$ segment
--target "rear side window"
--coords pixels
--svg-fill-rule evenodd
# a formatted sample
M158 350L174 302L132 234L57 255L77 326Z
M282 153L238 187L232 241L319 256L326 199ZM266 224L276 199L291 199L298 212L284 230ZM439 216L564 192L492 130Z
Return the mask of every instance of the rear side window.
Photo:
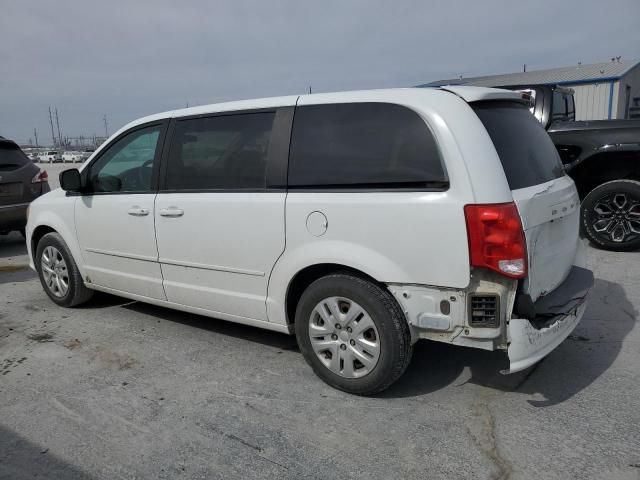
M17 145L7 142L0 142L0 171L11 171L22 167L31 162L28 158Z
M398 105L381 103L348 103L297 107L295 112L290 151L288 183L290 187L359 188L445 188L448 184L435 139L425 123L414 111Z
M239 114L181 120L176 123L168 161L166 183L166 190L251 189L264 189L266 185L267 156L275 113L271 112Z
M484 125L491 138L502 163L510 188L514 190L528 187L547 182L563 176L564 172L557 150L547 133L538 121L531 114L526 106L510 102L480 102L472 105L476 113Z

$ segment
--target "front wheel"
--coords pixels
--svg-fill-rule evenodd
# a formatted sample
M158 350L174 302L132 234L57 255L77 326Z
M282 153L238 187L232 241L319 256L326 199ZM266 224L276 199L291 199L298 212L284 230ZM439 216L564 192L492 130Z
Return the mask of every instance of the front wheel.
M333 387L353 394L370 395L383 391L396 381L406 370L412 354L411 336L406 318L393 296L385 289L374 283L353 275L337 273L318 279L305 290L296 309L295 326L298 343L306 361L320 378Z
M583 232L594 245L607 250L616 251L628 251L640 248L640 182L633 180L621 180L607 182L593 189L585 198L582 203L581 223Z
M93 294L93 290L88 289L84 284L82 277L74 260L65 242L58 233L48 233L42 237L37 246L34 261L43 288L52 301L61 306L70 307L79 305L89 300Z

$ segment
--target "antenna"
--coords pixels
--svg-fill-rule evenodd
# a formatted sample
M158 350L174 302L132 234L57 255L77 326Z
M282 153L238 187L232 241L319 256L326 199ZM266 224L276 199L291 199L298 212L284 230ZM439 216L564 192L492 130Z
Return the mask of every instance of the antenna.
M51 131L53 142L54 148L56 145L56 139L53 124L52 116L51 107L49 107L49 117L51 129Z
M62 146L62 139L60 131L59 119L58 115L57 106L55 109L56 124L57 124L58 139L59 145Z
M108 125L106 113L103 117L104 126L105 130L105 138L107 138L109 137L108 130Z

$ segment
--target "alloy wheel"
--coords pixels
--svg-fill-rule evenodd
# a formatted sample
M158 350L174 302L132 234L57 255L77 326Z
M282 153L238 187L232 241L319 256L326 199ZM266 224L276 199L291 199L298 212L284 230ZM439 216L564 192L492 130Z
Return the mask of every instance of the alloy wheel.
M603 196L594 205L591 212L591 224L594 231L605 240L611 241L617 243L621 243L632 240L640 236L640 200L627 193L614 193Z
M69 274L66 263L60 251L55 246L47 246L43 251L41 259L41 267L46 286L53 295L57 297L64 297L69 289Z

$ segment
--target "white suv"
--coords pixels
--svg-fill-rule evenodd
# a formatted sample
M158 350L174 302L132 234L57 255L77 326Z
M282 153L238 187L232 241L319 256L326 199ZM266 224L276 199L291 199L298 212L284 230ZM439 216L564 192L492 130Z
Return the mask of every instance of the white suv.
M410 360L413 345L419 338L508 353L511 373L529 367L550 352L569 335L583 315L594 275L584 267L579 236L579 200L573 181L565 175L553 144L518 93L471 87L397 89L296 96L236 102L185 109L143 118L122 128L80 168L61 173L61 187L32 203L27 230L29 253L47 294L58 305L75 306L89 299L93 289L172 308L296 335L302 352L314 371L331 386L357 394L373 394L386 388L401 376Z

